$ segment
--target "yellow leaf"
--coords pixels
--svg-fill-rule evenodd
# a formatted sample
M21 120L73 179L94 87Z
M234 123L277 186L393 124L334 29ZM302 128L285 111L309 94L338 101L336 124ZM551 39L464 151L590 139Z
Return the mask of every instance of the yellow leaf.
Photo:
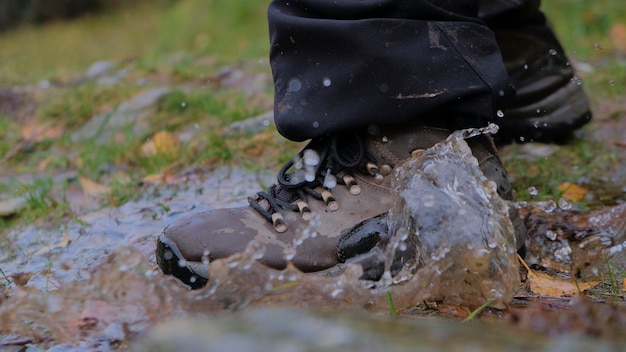
M53 139L57 138L62 135L64 131L64 127L59 125L60 126L53 126L49 124L30 124L22 127L21 135L24 140L31 142L38 142L42 141L46 139Z
M88 179L84 177L79 177L80 182L83 190L86 195L94 196L95 197L110 193L111 191L110 187L98 183L94 181Z
M623 53L626 53L626 24L622 23L615 23L611 28L609 32L609 37L615 49Z
M552 297L560 297L564 295L573 295L581 292L589 288L596 286L600 282L578 283L568 280L557 278L544 273L535 272L530 269L521 257L517 256L523 266L527 269L528 273L527 275L531 291L537 294Z
M58 243L53 245L47 245L34 252L33 255L39 255L47 253L51 251L56 248L63 248L68 246L70 242L70 238L68 233L66 232L64 235L63 239Z
M578 201L583 199L588 190L585 188L569 182L564 182L557 187L559 191L563 192L562 197L572 201Z
M176 152L180 146L180 142L178 138L173 134L166 131L160 131L155 134L152 139L148 141L142 145L142 151L145 156L164 155L170 154Z

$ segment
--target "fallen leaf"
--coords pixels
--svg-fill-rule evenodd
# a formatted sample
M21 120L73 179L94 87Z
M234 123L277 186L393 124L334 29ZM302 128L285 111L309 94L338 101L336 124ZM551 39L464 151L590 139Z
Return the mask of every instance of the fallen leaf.
M622 53L626 53L626 24L622 23L615 23L611 28L609 32L609 37L615 49Z
M29 142L38 142L42 141L46 139L53 139L57 138L62 135L64 131L64 127L60 125L54 126L50 124L32 124L23 126L21 133L23 139Z
M527 275L531 291L537 294L552 297L560 297L564 295L574 295L599 284L599 282L578 283L568 280L557 278L544 273L536 272L529 268L522 258L517 255L520 262L528 271Z
M47 245L41 248L32 254L33 255L39 255L47 253L57 248L63 248L68 246L70 242L70 240L69 233L65 232L62 240L56 244L51 245Z
M562 197L571 201L578 201L583 199L588 190L585 188L569 182L564 182L558 186L558 190L562 192Z
M180 146L180 142L178 138L173 134L169 132L165 131L160 131L155 134L151 139L142 145L142 153L146 156L165 155L173 153L177 151Z
M111 188L109 186L103 185L91 180L84 177L78 177L81 184L83 191L86 195L97 197L111 192Z
M165 177L165 175L161 173L157 173L159 174L153 174L146 176L142 178L142 182L148 184L159 184L163 182Z

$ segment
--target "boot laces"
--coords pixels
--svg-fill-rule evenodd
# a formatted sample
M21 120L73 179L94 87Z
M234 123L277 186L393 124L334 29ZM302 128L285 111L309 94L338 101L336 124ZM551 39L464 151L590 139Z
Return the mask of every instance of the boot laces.
M360 194L361 190L354 177L355 172L364 173L366 172L375 177L376 183L382 183L382 176L373 156L366 151L365 144L361 135L355 132L322 137L313 140L291 160L282 167L277 176L277 184L272 185L267 191L258 192L255 197L247 198L250 206L272 224L277 232L285 232L287 227L280 209L301 213L302 218L307 221L311 219L311 211L308 204L309 197L324 202L329 210L333 211L337 210L339 206L331 191L337 184L346 186L351 194L356 195Z

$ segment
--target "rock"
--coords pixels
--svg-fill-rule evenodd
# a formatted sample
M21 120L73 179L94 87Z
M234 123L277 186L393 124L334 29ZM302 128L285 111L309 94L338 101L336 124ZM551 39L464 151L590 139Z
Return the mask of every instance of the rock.
M18 197L2 200L0 200L0 217L10 216L18 213L24 209L28 206L28 201L26 197Z
M155 108L157 103L160 98L171 90L168 88L156 88L143 92L129 100L122 103L110 112L97 116L85 124L76 132L72 136L72 140L76 141L95 138L97 142L102 143L108 142L115 133L122 130L126 126L132 126L134 135L141 135L149 128L147 119Z
M236 134L254 134L259 133L265 129L269 126L273 124L273 111L269 111L260 115L243 120L232 123L223 134L225 136L230 136Z
M105 60L102 61L98 61L94 63L86 70L84 75L86 79L93 79L108 74L115 64L113 61Z

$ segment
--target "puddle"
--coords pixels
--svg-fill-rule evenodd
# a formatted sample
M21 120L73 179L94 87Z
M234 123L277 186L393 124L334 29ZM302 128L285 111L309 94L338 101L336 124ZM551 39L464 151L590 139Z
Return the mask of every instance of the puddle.
M8 248L0 251L0 266L6 275L22 274L22 284L41 291L48 291L68 283L89 279L92 271L105 260L108 255L118 248L131 247L140 253L152 263L156 237L165 226L184 214L216 207L238 206L245 203L247 197L257 191L261 184L271 183L276 175L268 172L255 174L240 168L228 168L224 167L200 178L195 175L184 185L176 185L146 189L142 200L130 202L118 208L106 208L80 216L78 221L69 222L61 228L48 228L35 225L8 233Z

